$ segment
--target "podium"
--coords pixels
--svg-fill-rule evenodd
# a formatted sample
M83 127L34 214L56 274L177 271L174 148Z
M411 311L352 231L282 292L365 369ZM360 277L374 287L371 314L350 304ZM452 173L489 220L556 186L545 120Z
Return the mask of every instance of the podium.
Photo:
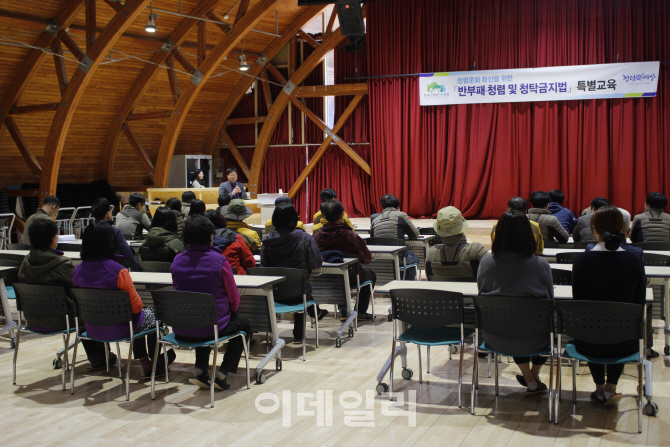
M264 225L266 221L272 218L273 213L275 209L275 200L280 197L284 196L284 193L269 194L271 193L262 194L258 193L257 196L257 205L260 210L261 218L261 224Z

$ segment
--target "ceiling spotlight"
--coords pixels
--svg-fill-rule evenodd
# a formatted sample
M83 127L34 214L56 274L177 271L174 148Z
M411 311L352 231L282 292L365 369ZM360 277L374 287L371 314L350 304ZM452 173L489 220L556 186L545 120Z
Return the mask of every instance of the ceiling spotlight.
M244 54L241 54L238 58L239 62L240 60L239 70L245 72L249 70L249 66L246 62Z
M224 20L228 20L229 19L229 15L226 13L223 17Z
M144 28L146 32L151 33L155 33L157 30L157 28L154 22L154 21L156 17L157 19L158 15L153 14L152 6L152 2L150 2L150 12L147 25Z

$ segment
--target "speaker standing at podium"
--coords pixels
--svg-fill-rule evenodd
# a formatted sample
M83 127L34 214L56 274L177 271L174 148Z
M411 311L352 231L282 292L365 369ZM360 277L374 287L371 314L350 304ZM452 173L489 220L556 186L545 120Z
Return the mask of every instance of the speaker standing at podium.
M247 193L245 192L243 184L237 181L237 170L234 168L229 168L226 172L227 177L228 181L221 183L219 190L219 196L230 195L234 199L248 199Z

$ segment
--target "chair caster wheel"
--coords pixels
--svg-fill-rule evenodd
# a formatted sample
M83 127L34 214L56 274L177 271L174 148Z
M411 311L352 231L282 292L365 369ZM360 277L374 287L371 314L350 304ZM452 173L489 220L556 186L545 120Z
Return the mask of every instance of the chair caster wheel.
M335 347L337 348L341 348L342 344L341 338L339 337L337 337L335 341Z
M52 363L54 369L61 369L63 365L63 362L61 358L55 358Z
M379 395L381 395L388 392L389 390L389 386L385 383L380 383L376 386L376 390Z
M10 339L9 345L10 347L10 349L14 349L16 346L15 340L14 339Z
M652 402L648 402L645 406L645 414L648 416L656 416L658 412L658 407L656 403Z
M670 346L665 346L664 350L664 354L666 355L670 355Z
M458 353L458 347L453 345L449 347L449 351L451 354L455 354Z
M354 336L354 330L351 326L348 330L348 336L351 338L355 337Z
M259 384L264 384L266 380L266 375L263 373L261 373L256 375L256 383Z
M281 371L282 369L282 361L281 359L277 359L276 362L276 371Z
M170 332L169 328L166 325L164 328L163 326L162 332L163 336L167 336Z
M403 369L401 374L404 380L409 380L411 379L413 375L413 371L409 368L404 368L406 369Z
M389 313L387 318L390 323L393 319L392 315L393 314Z

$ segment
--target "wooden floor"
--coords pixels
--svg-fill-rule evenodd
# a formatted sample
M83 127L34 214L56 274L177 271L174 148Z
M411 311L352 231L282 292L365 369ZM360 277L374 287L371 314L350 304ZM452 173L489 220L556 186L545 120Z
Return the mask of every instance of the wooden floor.
M496 401L493 394L493 379L487 378L486 361L480 363L480 388L475 417L470 415L470 377L472 369L471 345L466 346L464 404L460 410L457 405L458 356L450 361L447 348L433 348L431 356L431 373L425 374L426 358L423 351L424 383L419 385L416 346L409 347L408 363L415 373L412 381L400 378L400 365L396 370L395 388L407 400L411 391L416 393L415 427L409 417L390 414L400 408L388 408L386 399L375 393L376 375L390 351L391 325L384 315L390 303L388 299L378 299L376 309L381 315L374 324L362 323L354 338L344 338L342 348L335 348L334 337L336 323L331 314L323 320L320 347L315 351L312 338L306 362L299 360L300 348L289 346L283 350L283 371L275 373L273 364L269 365L267 382L247 390L242 372L231 378L231 390L216 393L216 407L209 409L209 393L189 384L194 358L192 351L177 351L177 360L171 367L171 384L158 383L156 401L150 399L150 382L138 380L141 369L136 361L131 368L131 401L126 403L121 379L99 372L87 373L88 363L81 358L76 365L76 394L60 391L60 374L50 366L55 353L62 344L57 337L29 337L21 343L16 387L11 382L12 351L5 339L0 340L0 446L38 445L133 446L153 445L176 446L339 446L515 446L519 445L550 446L670 445L670 389L667 359L654 359L654 400L660 407L659 417L643 417L643 434L637 434L636 406L632 394L636 389L635 368L627 366L619 388L625 395L618 408L603 408L588 401L593 385L585 367L579 369L577 406L571 405L571 380L565 367L563 400L558 425L547 422L547 395L525 396L514 377L518 370L505 359L501 366L500 395ZM360 402L359 411L372 411L368 418L372 426L356 427L345 421L345 409L339 402L344 395L344 404ZM273 393L280 402L290 392L290 405L280 404L275 413L263 414L255 408L256 399L264 393ZM263 337L258 337L251 360L252 367L258 363L266 348ZM317 411L317 389L332 397L332 405L320 405L329 411ZM281 336L290 340L291 322L280 322ZM273 402L265 394L259 404L272 408ZM302 396L303 406L297 404L299 393L316 393ZM657 348L663 346L662 336L656 334Z

